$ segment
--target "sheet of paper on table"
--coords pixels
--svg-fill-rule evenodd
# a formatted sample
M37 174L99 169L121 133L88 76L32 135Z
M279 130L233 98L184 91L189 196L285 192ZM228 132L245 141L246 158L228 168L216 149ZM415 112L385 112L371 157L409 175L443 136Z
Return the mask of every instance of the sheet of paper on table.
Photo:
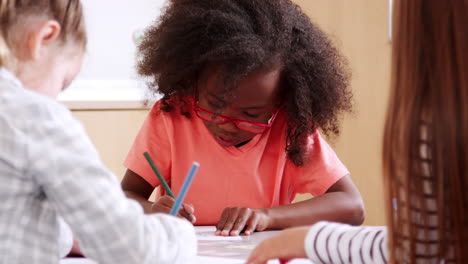
M195 230L198 242L198 256L194 257L190 262L183 264L245 264L246 260L256 245L265 239L279 233L279 231L260 232L252 234L251 236L244 236L244 235L232 237L215 236L216 227L212 226L196 226ZM72 258L61 260L60 264L99 264L91 260L82 258ZM292 264L312 264L312 262L306 259L296 259L289 263ZM273 260L268 262L268 264L279 264L279 260Z
M216 228L213 226L199 226L195 227L196 232L197 240L202 241L235 241L242 240L241 236L216 236L215 234Z
M234 259L215 257L200 256L196 256L193 261L187 264L245 264L245 260L239 259ZM98 264L90 259L83 258L69 258L60 260L60 264ZM297 259L287 264L313 264L309 260ZM270 264L279 264L279 261L275 260L272 260L267 263Z
M98 264L94 261L86 258L68 258L60 260L60 264Z
M245 264L247 260L237 259L232 259L216 257L212 257L196 256L195 261L190 263L191 264ZM306 259L295 259L288 263L289 264L313 264L310 260ZM266 264L279 264L281 263L277 260L271 260Z

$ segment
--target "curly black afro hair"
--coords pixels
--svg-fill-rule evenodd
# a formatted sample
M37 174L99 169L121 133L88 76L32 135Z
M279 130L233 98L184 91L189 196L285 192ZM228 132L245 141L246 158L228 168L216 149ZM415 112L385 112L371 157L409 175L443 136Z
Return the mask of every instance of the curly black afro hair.
M236 83L248 74L255 71L272 69L280 64L281 74L281 90L284 108L288 117L287 155L299 167L306 162L307 137L319 129L327 135L339 135L339 122L342 114L352 110L352 95L349 85L350 74L345 60L329 39L302 11L300 7L288 0L171 0L159 20L145 32L144 38L139 47L138 66L139 74L150 78L150 89L163 95L161 110L170 111L174 110L173 99L193 95L193 88L205 68L211 65L218 65L224 70L229 89L235 89Z

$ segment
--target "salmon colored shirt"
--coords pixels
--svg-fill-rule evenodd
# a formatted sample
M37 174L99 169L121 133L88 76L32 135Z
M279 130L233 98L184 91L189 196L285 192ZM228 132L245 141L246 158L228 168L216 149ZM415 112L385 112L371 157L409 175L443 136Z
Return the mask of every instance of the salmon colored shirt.
M285 151L286 139L286 115L281 111L270 128L241 147L223 147L217 143L202 121L193 112L190 118L181 115L179 111L165 112L159 109L160 104L156 103L143 125L124 163L125 167L139 175L154 187L160 186L160 182L143 156L144 151L148 151L156 165L176 196L179 192L193 161L199 162L200 167L183 202L194 205L198 225L215 225L220 218L223 209L230 207L268 208L291 203L297 193L309 193L315 196L323 194L335 183L349 172L323 138L317 132L310 136L309 141L310 161L306 165L298 167L288 159Z

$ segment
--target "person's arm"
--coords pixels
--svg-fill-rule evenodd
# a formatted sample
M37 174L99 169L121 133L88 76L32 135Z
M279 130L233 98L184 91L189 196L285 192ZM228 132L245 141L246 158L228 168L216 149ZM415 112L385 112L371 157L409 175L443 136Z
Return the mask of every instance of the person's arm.
M103 166L98 154L87 137L82 127L72 118L71 114L62 108L55 107L37 116L45 117L34 121L29 129L28 134L34 135L25 144L30 147L27 158L30 162L29 171L56 211L69 225L80 243L80 248L85 255L101 264L110 263L184 263L196 254L196 240L193 227L189 222L165 215L145 215L140 205L133 201L126 198L115 176Z
M319 222L311 227L300 227L288 229L282 232L278 235L269 239L265 240L255 248L248 259L247 264L265 264L268 260L278 258L283 263L295 258L307 258L311 259L313 263L345 263L382 264L387 263L388 259L387 232L387 228L380 226L373 227L367 226L357 227L344 224L325 222Z
M265 209L267 215L269 219L269 224L268 228L277 229L282 229L297 226L314 224L319 221L329 221L345 223L356 225L362 224L364 220L364 205L360 194L356 187L353 183L349 176L345 176L337 182L323 195L300 202L282 206Z
M149 201L148 200L150 196L154 190L154 187L141 177L132 171L128 169L127 170L122 180L121 185L124 192L126 196L136 201L142 205L145 213L152 213L151 207L152 209L153 202Z
M282 229L297 226L306 225L310 225L323 220L341 222L356 225L362 224L364 217L364 206L359 192L349 177L345 176L337 182L323 195L301 202L276 207L259 209L252 209L239 207L233 208L226 208L223 212L220 220L217 225L217 234L226 236L229 235L238 235L245 229L244 233L248 235L255 231L261 231L267 229Z
M168 214L171 210L175 202L173 197L166 195L159 197L155 203L148 200L155 188L160 185L159 180L146 159L142 154L146 152L150 155L155 165L166 180L170 182L171 152L171 148L167 125L169 121L160 108L160 100L152 108L142 126L125 160L124 165L127 169L121 184L123 190L128 197L138 202L143 208L146 213L164 213ZM179 217L183 217L194 223L196 219L193 206L188 204L182 204L181 209L178 214Z

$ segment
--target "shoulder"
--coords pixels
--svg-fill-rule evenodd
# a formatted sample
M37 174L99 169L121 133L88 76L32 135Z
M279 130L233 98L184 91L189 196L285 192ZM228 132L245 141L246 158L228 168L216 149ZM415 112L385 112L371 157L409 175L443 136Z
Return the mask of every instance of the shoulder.
M74 119L67 108L54 100L24 89L21 87L16 87L5 89L5 87L0 87L0 131L2 131L0 137L0 145L7 145L6 153L13 155L21 155L20 161L33 160L29 156L34 152L40 152L36 157L44 157L44 152L39 150L47 149L48 152L53 148L56 152L59 147L69 146L71 142L78 138L82 138L85 133L84 129L79 122ZM23 166L17 165L18 168L25 167Z
M304 151L305 149L304 158L305 163L297 168L305 169L312 168L319 171L326 170L329 174L331 171L329 170L338 170L337 173L340 177L349 173L344 165L340 160L334 150L321 135L318 130L307 137L304 143ZM288 164L293 167L297 167L292 161L288 159Z
M26 133L31 133L46 126L49 127L61 127L69 129L76 127L81 127L81 125L78 121L74 119L70 111L62 104L50 98L25 89L21 87L17 87L13 89L2 90L0 94L0 113L1 118L15 128Z
M154 123L159 123L163 122L167 124L167 123L180 122L188 122L193 116L193 106L192 108L193 100L191 97L185 97L177 99L172 99L165 101L164 103L162 99L156 102L151 109L148 116L148 121Z
M329 152L334 153L333 149L332 148L319 132L320 131L315 131L315 132L309 135L305 143L306 145L306 155L307 155L312 158L313 155L318 152L322 152L329 153Z

